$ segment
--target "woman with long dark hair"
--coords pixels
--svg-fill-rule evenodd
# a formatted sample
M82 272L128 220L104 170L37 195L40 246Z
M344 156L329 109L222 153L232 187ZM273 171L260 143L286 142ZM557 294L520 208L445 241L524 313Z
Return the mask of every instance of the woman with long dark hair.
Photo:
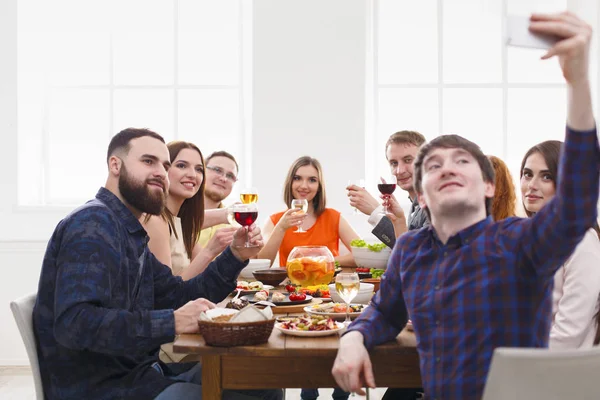
M190 279L204 271L212 259L222 252L231 240L220 240L215 236L204 249L197 243L204 221L205 214L204 205L204 160L200 149L192 143L181 141L172 141L167 146L169 151L171 166L168 172L170 185L165 208L160 216L144 217L144 226L150 238L149 247L158 260L172 269L174 275L180 276L185 280ZM223 228L228 230L231 239L237 228Z
M590 347L598 343L600 315L600 230L597 222L586 234L569 259L555 274L553 298L553 319L550 334L549 348L569 349ZM543 142L531 148L524 156L520 171L520 181L523 205L528 216L531 217L543 207L553 207L551 202L555 195L557 184L559 160L562 142L552 140Z

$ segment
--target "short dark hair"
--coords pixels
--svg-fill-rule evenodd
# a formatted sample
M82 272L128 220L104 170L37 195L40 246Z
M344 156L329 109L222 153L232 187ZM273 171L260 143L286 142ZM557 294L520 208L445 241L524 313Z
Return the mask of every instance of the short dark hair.
M426 141L425 137L421 133L414 131L407 130L403 130L394 133L389 137L386 143L385 150L387 159L387 151L388 147L392 144L398 144L413 145L419 147L425 143Z
M539 153L543 158L552 177L555 189L558 183L558 169L560 154L563 143L557 140L548 140L535 145L528 150L522 160L520 171L520 178L523 178L523 170L527 160L532 154ZM533 214L524 207L527 216L531 217Z
M495 172L491 162L485 154L483 153L478 145L458 135L443 135L434 139L420 148L414 162L414 180L413 184L415 193L422 194L422 181L423 173L422 168L424 159L429 153L435 149L442 148L450 149L455 148L461 149L466 151L474 157L478 163L480 167L484 181L490 183L494 184L495 178ZM485 198L486 214L490 216L492 209L493 198ZM426 212L431 221L430 208L425 208Z
M224 157L229 159L233 161L236 167L237 172L239 173L239 167L237 162L234 156L231 154L225 151L216 151L212 153L206 158L205 163L208 164L211 159L217 157Z
M119 132L112 138L108 147L107 156L107 163L111 156L117 151L121 151L128 153L130 149L130 141L137 138L144 137L148 136L160 140L163 144L165 142L162 136L157 133L150 130L146 128L128 128Z

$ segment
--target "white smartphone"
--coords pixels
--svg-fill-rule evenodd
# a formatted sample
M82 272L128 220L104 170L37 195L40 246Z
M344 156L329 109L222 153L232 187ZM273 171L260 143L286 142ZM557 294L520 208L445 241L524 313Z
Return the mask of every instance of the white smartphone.
M506 44L512 46L539 49L549 49L561 38L551 35L543 35L529 31L530 19L528 16L514 15L508 15L506 19L506 24L505 28L506 36Z

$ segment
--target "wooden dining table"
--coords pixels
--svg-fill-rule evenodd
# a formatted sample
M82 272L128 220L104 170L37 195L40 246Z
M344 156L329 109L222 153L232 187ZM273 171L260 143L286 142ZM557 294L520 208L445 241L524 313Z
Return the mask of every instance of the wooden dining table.
M253 346L223 347L207 346L201 334L182 334L176 338L173 348L175 352L189 354L185 361L196 359L202 361L202 375L203 399L221 399L223 389L261 389L317 387L336 387L331 371L337 353L340 337L337 333L327 337L297 337L285 335L275 328L267 343ZM375 347L370 352L376 384L380 387L401 387L410 388L421 387L419 364L414 333L404 329L394 340Z

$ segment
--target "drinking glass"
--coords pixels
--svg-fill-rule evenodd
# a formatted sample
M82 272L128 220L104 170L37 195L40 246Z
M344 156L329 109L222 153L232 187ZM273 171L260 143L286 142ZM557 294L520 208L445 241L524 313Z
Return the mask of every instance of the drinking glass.
M306 213L308 208L308 201L305 199L293 199L291 203L291 207L298 210L298 212L301 212ZM301 225L299 225L296 231L293 232L298 233L305 233L306 231L302 229Z
M397 178L393 175L384 175L380 178L380 182L378 185L378 189L383 196L384 194L383 212L381 213L386 214L388 211L388 203L389 199L395 190L397 183Z
M348 185L347 186L353 185L358 186L364 189L365 185L365 181L362 177L361 179L351 180L348 181ZM355 215L359 213L358 209L355 207L353 207L353 212Z
M245 204L257 203L258 199L258 193L256 188L252 187L248 188L244 188L240 193L240 200Z
M258 209L255 203L249 204L236 204L232 206L232 209L235 220L246 229L246 242L244 247L258 247L249 243L249 227L256 221L258 214Z
M340 273L336 275L335 282L336 291L346 304L346 318L344 322L345 326L349 325L350 321L349 313L351 301L355 298L358 293L360 286L360 282L359 277L357 273Z

